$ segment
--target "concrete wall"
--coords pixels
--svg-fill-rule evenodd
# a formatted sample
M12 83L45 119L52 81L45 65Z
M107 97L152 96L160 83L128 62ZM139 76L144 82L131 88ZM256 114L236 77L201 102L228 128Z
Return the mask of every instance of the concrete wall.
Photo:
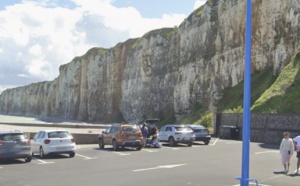
M283 137L283 132L291 132L291 138L295 137L300 134L300 114L251 114L250 131L250 142L259 142L271 144L280 144ZM242 139L243 127L243 114L225 113L217 113L215 117L215 122L216 129L215 127L216 134L220 137L222 137L224 126L232 126L236 127L239 131L238 138L240 140Z

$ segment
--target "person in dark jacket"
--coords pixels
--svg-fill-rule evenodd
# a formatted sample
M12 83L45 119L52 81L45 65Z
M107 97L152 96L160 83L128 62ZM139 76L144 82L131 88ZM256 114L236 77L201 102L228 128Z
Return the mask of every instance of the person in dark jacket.
M149 134L148 129L146 124L145 122L141 128L141 130L143 138L143 145L144 143L143 147L147 146L146 145L146 142Z

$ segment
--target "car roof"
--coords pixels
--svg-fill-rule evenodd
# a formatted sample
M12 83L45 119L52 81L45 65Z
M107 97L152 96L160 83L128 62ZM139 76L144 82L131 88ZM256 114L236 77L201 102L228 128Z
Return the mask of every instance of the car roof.
M57 129L48 129L46 130L41 130L38 132L42 132L42 131L47 133L51 132L55 132L59 131L64 132L70 132L67 130L61 129L63 130Z
M0 135L3 134L23 134L23 132L19 130L14 130L16 131L0 131Z
M185 126L188 126L192 128L205 128L203 129L207 128L202 125L190 124L185 124Z
M188 127L186 125L178 124L179 125L173 124L168 124L164 126L162 127L166 127L165 126L172 127Z

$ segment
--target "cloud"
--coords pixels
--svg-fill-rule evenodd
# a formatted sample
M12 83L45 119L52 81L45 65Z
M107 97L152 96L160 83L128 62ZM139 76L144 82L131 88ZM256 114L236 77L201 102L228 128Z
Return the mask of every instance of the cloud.
M90 0L86 1L78 0L23 0L22 3L6 6L0 13L0 93L7 88L26 85L35 82L52 80L59 75L59 66L66 63L70 62L74 57L83 55L89 49L93 47L101 47L108 48L112 47L119 42L123 42L130 38L140 37L147 32L157 28L178 26L186 17L186 15L180 14L165 14L160 18L151 19L147 18L143 18L138 10L132 7L117 8L111 5L111 0Z
M196 0L194 4L194 9L196 9L200 7L206 3L208 1L206 0Z

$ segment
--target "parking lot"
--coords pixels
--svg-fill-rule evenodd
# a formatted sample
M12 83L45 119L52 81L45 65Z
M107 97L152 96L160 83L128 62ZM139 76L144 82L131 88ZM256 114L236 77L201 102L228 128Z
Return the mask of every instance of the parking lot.
M242 142L237 141L214 138L208 146L198 142L191 147L184 145L180 145L173 147L164 144L162 148L146 148L139 151L128 149L117 151L112 151L111 147L107 146L104 150L100 150L96 144L86 145L78 145L78 149L74 158L62 155L51 156L41 159L36 155L31 162L25 164L23 160L0 161L0 181L1 185L10 186L36 186L41 185L45 186L62 185L71 186L94 185L128 186L139 185L160 185L164 186L171 185L186 186L184 185L203 186L232 186L239 185L239 181L234 178L241 176ZM300 177L293 174L294 169L296 166L296 157L292 158L291 170L289 174L281 174L282 167L277 146L257 143L251 143L250 148L250 177L257 179L260 186L293 186L300 182ZM250 185L255 185L255 183L250 183Z

